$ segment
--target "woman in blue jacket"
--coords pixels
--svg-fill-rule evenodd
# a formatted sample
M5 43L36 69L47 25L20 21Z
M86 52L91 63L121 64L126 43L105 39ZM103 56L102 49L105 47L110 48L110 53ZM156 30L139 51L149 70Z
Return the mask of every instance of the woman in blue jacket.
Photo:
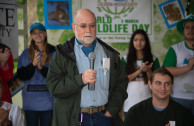
M18 64L17 77L20 79L24 81L25 85L22 92L23 104L23 108L25 112L25 114L26 122L27 126L37 126L40 119L40 126L51 126L52 117L53 111L53 96L49 93L47 88L46 85L46 78L50 61L55 52L55 47L47 43L47 37L46 28L40 23L33 23L30 28L31 42L29 48L25 49L19 58Z

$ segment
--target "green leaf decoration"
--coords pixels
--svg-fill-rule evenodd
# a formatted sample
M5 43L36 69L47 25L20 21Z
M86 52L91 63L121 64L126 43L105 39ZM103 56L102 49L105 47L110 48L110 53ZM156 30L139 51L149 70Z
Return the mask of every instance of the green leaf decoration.
M159 32L160 34L163 30L160 24L156 24L158 25L154 25L154 32L159 34Z
M175 29L176 30L168 30L165 34L162 40L163 44L164 47L168 49L168 47L169 49L171 45L178 43L184 40L184 36Z
M40 22L43 22L44 20L44 3L43 2L45 1L41 0L37 0L37 17Z
M64 30L61 35L58 42L61 44L65 43L65 42L70 40L74 35L74 34L73 30Z
M110 45L118 51L124 51L128 49L129 45L129 43L111 43Z

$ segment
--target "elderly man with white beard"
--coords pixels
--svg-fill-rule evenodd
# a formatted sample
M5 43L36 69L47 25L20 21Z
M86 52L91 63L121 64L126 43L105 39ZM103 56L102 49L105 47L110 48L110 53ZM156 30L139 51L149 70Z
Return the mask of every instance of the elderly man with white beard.
M114 125L121 126L124 124L118 114L122 107L124 101L127 97L126 89L128 83L128 79L119 57L119 53L115 50L96 37L96 19L94 14L91 10L87 9L81 9L74 15L74 21L72 25L73 30L76 35L71 40L62 45L57 46L56 53L52 60L48 71L47 78L47 85L49 90L55 98L54 105L53 126L73 126L77 125L88 126L110 126Z

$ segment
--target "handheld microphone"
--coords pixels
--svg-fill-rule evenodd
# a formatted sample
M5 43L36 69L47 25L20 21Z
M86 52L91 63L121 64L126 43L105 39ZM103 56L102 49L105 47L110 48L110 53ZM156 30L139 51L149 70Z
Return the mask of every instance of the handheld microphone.
M90 69L93 69L94 71L94 63L96 56L94 53L95 52L90 52L88 56L88 57L90 61ZM88 86L88 90L95 90L95 82L91 83L89 83Z

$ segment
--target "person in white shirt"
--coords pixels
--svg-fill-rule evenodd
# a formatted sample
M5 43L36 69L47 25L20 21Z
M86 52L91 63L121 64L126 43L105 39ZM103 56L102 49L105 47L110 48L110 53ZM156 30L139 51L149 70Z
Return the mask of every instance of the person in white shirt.
M16 126L24 126L24 121L22 116L21 109L16 105L6 102L4 102L1 100L3 88L2 89L2 85L0 82L0 126L11 126L9 125Z
M186 18L179 21L176 26L178 31L184 35L185 39L184 41L178 43L171 46L168 51L164 60L162 67L164 67L171 72L175 79L173 88L173 92L171 95L172 99L181 104L190 110L194 116L194 113L194 66L194 19L194 15L188 15Z

